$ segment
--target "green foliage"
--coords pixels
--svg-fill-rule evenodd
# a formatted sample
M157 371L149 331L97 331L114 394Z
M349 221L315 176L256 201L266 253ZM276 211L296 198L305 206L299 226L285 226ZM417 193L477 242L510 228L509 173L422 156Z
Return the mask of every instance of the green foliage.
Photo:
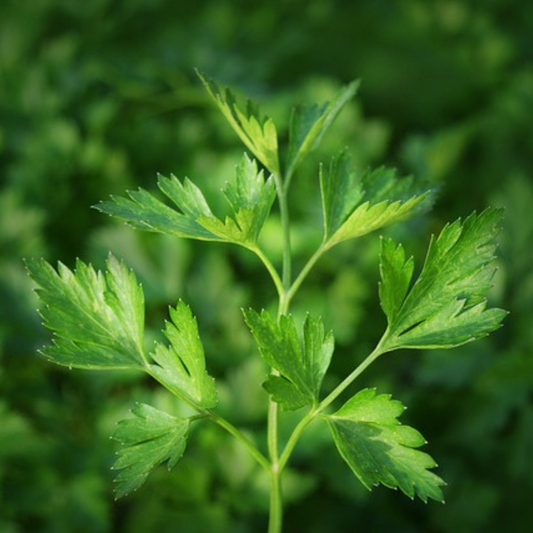
M259 385L267 378L264 359L254 356L253 341L239 308L276 309L262 264L244 250L133 230L86 207L139 186L155 195L154 171L191 177L223 221L225 199L215 192L231 179L242 150L238 137L211 108L208 96L189 70L193 64L260 103L276 124L281 171L286 170L290 102L329 102L355 74L362 79L361 101L348 101L313 155L297 164L290 210L294 274L314 252L321 236L315 162L328 162L344 146L352 155L356 171L383 164L399 169L398 176L413 174L440 192L433 209L405 222L376 230L415 257L413 281L417 279L429 237L450 221L491 204L506 207L498 265L487 300L512 311L512 320L494 334L458 348L380 360L366 372L358 386L376 386L410 406L404 422L422 430L448 484L445 506L414 503L382 488L370 494L329 447L330 435L318 423L309 425L292 454L283 478L296 490L284 489L286 530L352 532L356 523L376 531L525 531L530 527L526 510L533 493L531 454L532 335L533 305L531 228L533 129L531 120L533 80L527 43L533 30L532 4L515 0L481 3L412 1L404 3L314 1L304 10L300 4L211 0L198 4L95 1L81 6L55 0L28 4L6 0L0 8L2 84L0 107L0 393L5 406L0 423L0 530L96 533L170 530L233 532L263 530L269 480L230 435L207 423L196 423L185 458L171 474L156 467L149 486L114 505L108 468L113 442L107 439L132 398L181 415L168 405L170 394L140 372L69 372L38 357L35 349L50 341L34 309L38 305L21 258L41 257L73 266L78 256L103 270L109 249L133 268L145 294L145 347L148 354L171 305L184 298L196 314L210 372L216 376L220 399L216 412L240 426L262 447L268 396ZM289 308L298 326L308 311L335 331L335 355L324 380L322 396L339 384L383 333L376 288L379 239L371 236L341 245L317 262ZM278 267L283 246L276 205L261 234L261 247ZM280 418L280 442L285 442L301 413L285 412ZM310 478L305 493L297 478Z
M293 109L290 120L289 133L289 139L286 174L290 177L297 168L300 162L312 151L316 148L328 128L333 121L348 101L352 99L356 93L359 85L359 81L354 81L339 91L337 95L330 101L324 104L303 105L297 106Z
M380 296L383 310L387 316L389 327L384 343L384 349L388 351L400 348L451 348L480 338L500 327L501 322L507 313L500 309L486 309L485 295L490 288L495 269L494 251L496 247L494 240L502 213L496 209L488 209L479 215L472 214L463 223L459 220L445 227L437 239L432 238L423 268L413 288L408 291L413 272L413 258L406 260L403 248L388 240L382 241L381 265L382 281L380 287Z
M96 272L93 267L78 260L74 273L60 262L57 273L45 260L29 260L27 264L30 274L39 287L39 294L42 304L40 310L45 325L57 334L53 345L43 349L43 354L53 362L71 367L91 369L114 369L141 368L146 364L143 345L144 327L144 296L133 272L111 255L107 260L107 273Z
M229 242L240 244L250 248L257 246L260 233L270 211L276 195L274 183L272 176L265 181L263 175L263 171L258 172L256 162L245 155L236 169L234 181L227 184L223 192L232 209L233 218L227 217L223 223L216 218L203 216L198 220L202 225Z
M328 105L298 108L292 116L289 134L288 165L285 175L280 173L277 135L273 120L261 117L257 107L249 101L243 114L229 90L222 92L215 83L200 76L212 97L246 146L274 175L265 181L255 162L245 155L236 169L235 178L222 190L233 211L223 222L214 215L199 187L189 180L159 177L158 187L179 210L171 209L144 190L99 205L99 209L138 227L174 236L238 243L256 254L269 272L279 297L277 319L268 312L245 311L245 320L270 371L264 386L270 397L267 418L267 457L245 433L215 411L219 395L213 379L207 372L204 349L192 311L182 300L171 311L163 333L170 345L156 341L148 364L144 354L144 296L133 274L110 255L105 275L79 261L75 274L60 263L57 274L44 260L29 262L30 273L39 286L45 324L59 336L55 345L44 352L53 361L83 368L141 368L197 413L197 417L217 424L242 443L253 458L270 476L270 532L282 531L281 476L303 431L316 417L326 418L339 453L366 488L379 484L400 489L411 498L443 500L441 479L430 470L437 465L429 455L417 449L426 442L417 430L399 424L402 404L368 389L361 390L332 415L323 413L379 355L398 348L449 348L483 337L498 327L506 312L486 309L485 297L494 274L494 239L501 212L493 208L446 226L437 239L432 239L419 280L409 289L414 268L412 259L406 259L403 247L382 239L380 299L389 326L374 351L321 401L320 391L334 351L334 334L325 332L322 318L307 314L300 337L292 316L288 314L289 303L320 256L334 245L410 217L427 203L429 193L417 193L412 179L398 179L393 171L383 168L358 175L345 151L333 159L328 171L320 173L324 228L323 242L292 281L291 272L292 251L287 198L292 172L317 144L330 123L355 92L357 84L348 85ZM174 417L142 403L133 412L136 418L121 422L114 436L124 445L114 467L123 470L116 479L119 497L139 488L155 465L168 461L169 468L175 465L184 452L190 419ZM279 201L283 247L282 275L259 246L259 237L277 195ZM278 443L279 406L288 411L310 408L298 421L281 452Z
M213 81L198 73L204 85L222 113L244 144L271 173L279 175L280 171L278 152L278 140L275 126L271 118L262 115L257 104L247 99L244 111L238 106L235 95L228 89L222 89Z
M416 495L425 502L430 498L444 502L440 487L445 484L439 477L430 471L436 464L430 456L416 449L425 444L425 440L419 432L408 426L401 425L398 418L403 412L405 408L399 401L391 400L390 395L376 395L376 390L364 389L349 400L336 412L326 418L339 452L355 474L369 490L375 485L382 484L390 488L399 488L412 499Z
M357 175L347 154L343 152L333 159L327 170L321 169L320 180L324 218L324 247L329 248L342 241L361 236L393 223L406 219L416 213L427 198L429 193L416 195L412 179L397 179L393 170L382 168L364 173L361 177Z
M198 187L188 179L184 180L183 184L174 176L167 178L159 176L158 185L162 192L179 208L181 212L168 207L146 191L129 192L130 198L113 198L111 202L102 202L97 207L100 211L118 217L136 228L160 232L176 236L202 240L231 242L251 248L257 246L259 235L270 210L276 194L272 177L265 181L262 172L258 172L256 162L245 155L236 169L234 181L227 183L224 193L232 209L232 217L226 217L224 222L214 216L204 196Z
M96 206L100 211L124 220L133 227L184 237L206 240L222 240L195 221L201 216L212 217L211 212L203 196L196 187L187 179L183 184L175 177L167 178L160 176L158 180L158 184L162 191L169 195L184 212L180 213L166 205L144 190L132 191L128 193L130 198L113 197L111 201L103 202Z
M293 317L281 315L278 322L265 309L259 314L252 310L248 310L245 315L247 323L265 360L279 375L271 374L264 386L275 402L279 403L285 409L294 410L310 404L317 405L322 381L331 361L334 345L334 340L331 332L325 335L322 320L308 315L303 326L303 342L300 343Z
M213 378L206 373L204 351L199 335L197 324L189 307L180 301L175 309L170 309L171 322L167 322L164 333L170 343L168 347L156 342L155 351L151 355L156 364L150 366L150 372L166 387L175 394L196 405L207 409L215 406L217 402L217 394Z
M123 497L132 491L136 490L143 484L153 467L163 462L167 462L169 470L174 467L184 453L189 426L189 420L174 417L166 413L145 404L138 404L132 411L136 418L123 420L119 423L113 435L114 439L120 442L123 446L118 453L119 457L112 468L121 470L116 479L115 493L117 498Z

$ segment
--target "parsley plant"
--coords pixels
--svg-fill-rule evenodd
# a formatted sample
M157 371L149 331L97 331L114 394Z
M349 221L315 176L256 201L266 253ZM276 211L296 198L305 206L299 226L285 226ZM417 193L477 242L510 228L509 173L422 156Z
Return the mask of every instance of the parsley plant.
M423 267L414 281L414 259L406 256L403 246L387 238L381 240L379 297L388 325L375 349L324 398L320 388L334 352L334 333L326 332L321 317L308 315L302 326L289 314L290 303L319 258L338 243L365 235L412 216L426 206L431 192L419 190L411 178L400 178L386 167L359 173L344 150L319 171L323 219L322 242L299 273L293 277L288 199L293 177L347 101L355 95L357 83L347 85L329 103L296 107L291 114L287 146L279 147L276 125L249 100L243 107L231 92L199 75L210 95L252 156L244 155L232 179L222 191L230 206L230 214L222 219L213 213L201 190L191 180L159 176L158 187L169 202L165 203L143 189L101 203L96 208L137 228L179 237L237 244L258 256L270 274L279 300L277 315L248 309L243 316L271 373L263 386L269 397L266 446L260 447L243 431L217 413L217 387L206 367L206 360L197 322L190 308L182 301L172 308L163 332L168 342L157 342L148 354L144 346L144 296L133 272L110 254L105 273L79 260L73 272L60 262L56 270L44 260L28 260L28 270L38 287L44 324L55 332L54 343L42 351L53 363L84 369L135 369L143 371L191 407L196 414L186 417L175 416L141 403L132 410L133 417L120 422L113 437L122 444L114 468L119 470L114 491L119 498L140 487L154 466L166 462L171 469L184 453L191 424L214 422L238 439L270 477L270 504L269 533L279 533L282 527L281 477L304 430L315 419L327 426L342 458L367 489L379 484L403 491L408 497L443 501L442 479L433 472L436 462L419 448L426 443L419 431L398 422L405 406L373 389L362 389L335 408L333 404L357 378L377 358L400 349L450 348L473 341L499 328L506 311L487 308L485 297L494 274L494 240L502 212L491 208L445 226L438 237L432 237ZM283 231L283 254L281 272L261 248L260 235L274 202L278 201ZM278 435L279 417L286 411L299 411L301 418L283 446Z

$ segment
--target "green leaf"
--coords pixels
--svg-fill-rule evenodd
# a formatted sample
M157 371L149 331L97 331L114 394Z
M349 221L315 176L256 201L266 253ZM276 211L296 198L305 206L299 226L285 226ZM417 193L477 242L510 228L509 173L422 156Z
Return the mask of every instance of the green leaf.
M388 351L400 348L449 348L469 342L484 336L498 328L507 313L500 309L486 309L485 297L491 286L491 282L496 269L494 253L496 246L494 241L503 210L489 208L479 215L472 214L462 223L460 219L452 224L446 225L437 239L432 237L423 269L413 287L408 291L413 269L412 259L406 260L401 246L396 247L390 240L382 240L380 297L382 307L387 317L389 325L387 337L383 340L383 350Z
M184 453L189 426L189 420L175 417L145 404L137 404L132 412L136 417L120 421L113 435L114 439L120 442L123 446L118 453L119 457L113 466L113 469L123 469L116 478L115 494L117 499L137 489L144 483L152 468L166 460L169 470L177 463Z
M265 181L263 171L258 172L256 161L249 158L245 154L240 163L236 168L235 179L227 184L223 191L231 207L233 216L225 219L224 223L215 217L203 216L197 220L203 227L225 240L251 248L256 246L262 228L267 218L276 196L275 185L272 176Z
M227 185L224 191L232 209L232 217L226 217L224 222L217 218L212 212L201 190L187 178L182 182L173 175L169 178L162 176L158 177L158 186L165 196L175 204L179 211L168 206L146 191L128 192L129 198L112 197L112 201L99 203L96 208L105 213L118 217L134 227L182 237L210 241L229 242L252 248L256 246L261 230L268 215L276 195L274 183L272 177L265 181L263 172L258 172L256 162L244 155L236 170L234 180Z
M262 115L258 106L247 99L244 110L238 105L234 94L228 89L221 89L214 81L207 78L197 71L197 74L222 113L245 145L255 156L272 174L280 175L277 132L274 124L271 118Z
M299 106L294 109L291 115L289 130L289 145L286 174L289 176L293 173L301 161L308 153L316 148L327 129L334 120L344 106L356 93L359 85L359 81L355 81L342 88L332 100L321 105L316 104Z
M150 354L156 364L150 365L150 373L160 382L171 391L188 402L205 409L213 408L217 403L217 393L213 379L206 371L204 351L199 335L196 321L187 305L180 301L175 309L170 307L170 315L172 322L166 322L164 333L170 344L169 347L157 342L154 352Z
M30 275L39 287L37 291L41 302L40 310L45 326L55 332L54 345L43 348L43 354L52 361L65 366L89 369L144 368L146 364L143 349L144 323L144 295L133 273L126 265L110 255L107 262L107 271L103 273L78 260L74 273L59 262L57 272L44 260L29 260L27 264Z
M246 321L252 332L263 357L272 368L278 371L280 375L270 375L264 386L274 400L287 410L294 410L309 404L317 404L321 384L330 362L334 347L334 340L331 332L325 335L322 320L308 315L303 326L303 344L300 343L292 316L282 315L278 324L265 309L259 314L252 310L245 312Z
M437 465L429 455L416 449L427 443L421 434L413 428L401 425L398 419L405 409L401 403L395 400L391 400L389 395L376 395L376 390L364 389L355 395L335 413L326 417L334 438L338 451L364 486L371 490L374 485L382 484L390 488L399 488L412 499L416 495L425 502L429 498L443 502L443 495L440 487L445 484L437 475L429 470Z
M386 315L389 323L393 323L398 312L406 296L412 278L414 267L414 262L412 257L405 259L405 252L401 244L396 247L392 239L383 239L382 237L381 242L380 271L382 280L379 285L379 295L382 308Z
M350 157L343 151L339 156L333 158L327 171L321 167L320 178L324 223L324 241L326 250L345 240L362 236L383 227L410 217L426 205L429 198L429 192L419 194L411 178L397 179L395 171L384 168L366 172L359 176L353 168Z
M222 241L223 239L202 227L196 220L201 216L212 216L203 196L196 186L186 179L183 185L175 176L171 175L171 179L159 175L158 186L183 212L179 212L163 203L148 192L142 189L127 192L129 198L111 196L111 201L104 201L95 206L99 211L118 218L135 228L172 235L183 238L190 238L211 241Z

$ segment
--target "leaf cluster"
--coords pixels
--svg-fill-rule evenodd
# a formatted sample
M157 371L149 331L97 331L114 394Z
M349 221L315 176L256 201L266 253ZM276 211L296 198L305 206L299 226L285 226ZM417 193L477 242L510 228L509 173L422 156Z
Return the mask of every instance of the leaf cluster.
M320 181L324 219L324 248L328 249L345 240L360 237L378 229L409 218L428 205L431 195L430 191L421 192L412 177L408 178L398 179L394 170L384 167L359 173L354 169L349 156L346 152L341 152L337 157L333 158L328 168L321 168Z
M136 228L168 234L183 238L234 243L253 249L257 244L259 235L275 199L275 190L272 177L265 180L263 171L258 171L257 163L245 154L236 169L234 179L227 184L223 192L231 208L231 214L222 220L213 214L203 194L195 184L187 178L182 182L172 174L169 178L162 176L158 177L158 186L162 193L174 204L175 208L169 207L145 190L129 191L129 198L115 197L110 201L102 202L96 206L98 210L121 219Z
M487 309L485 296L489 289L496 269L494 253L496 246L494 240L502 214L502 210L489 208L479 215L472 214L463 223L459 220L445 226L438 238L432 238L424 265L416 282L410 287L414 267L413 258L406 259L402 245L397 246L389 239L382 239L380 299L389 324L385 342L388 351L400 348L428 349L433 348L451 348L478 339L499 328L506 312L500 309Z
M414 261L390 239L382 239L379 296L389 326L374 351L323 399L320 391L334 352L334 333L325 331L322 318L308 315L300 329L288 312L290 301L317 260L333 246L414 216L429 205L433 194L422 189L413 178L399 178L393 169L358 170L344 150L319 170L319 177L324 231L320 246L293 281L291 275L290 232L287 197L293 175L310 152L315 149L336 116L357 90L357 82L345 86L332 100L321 105L296 107L291 115L286 152L279 149L275 123L249 100L242 106L233 93L200 75L202 82L232 128L255 158L244 155L222 192L229 205L229 215L215 216L200 188L187 178L159 176L157 185L171 207L143 188L100 204L96 208L137 228L183 238L239 244L256 254L269 271L280 298L277 318L267 312L245 311L245 321L270 372L263 386L269 396L268 440L269 458L242 432L214 411L219 400L214 380L207 371L203 344L191 309L181 301L172 309L163 331L169 345L157 341L151 351L144 348L144 294L132 271L111 255L104 274L79 261L74 272L60 263L56 272L46 261L28 261L28 268L39 289L44 323L56 333L54 346L43 349L46 356L57 364L90 369L130 368L144 371L198 413L190 417L175 416L141 403L133 411L134 418L121 422L114 436L122 445L115 468L120 469L116 491L118 497L140 487L153 467L166 461L170 469L182 456L192 421L210 419L242 442L254 458L276 480L271 489L279 491L278 480L303 430L314 419L325 421L340 454L366 488L379 484L402 490L408 496L442 501L442 480L431 470L437 465L429 455L417 449L426 443L417 430L399 423L398 418L404 409L401 403L369 389L360 390L331 415L328 408L372 362L385 353L402 348L451 348L484 336L499 327L506 312L488 308L485 299L494 274L495 239L501 212L493 208L445 226L438 237L432 237L423 268L413 285ZM284 244L282 274L261 248L260 235L276 198L279 202ZM277 439L278 406L288 411L306 410L280 454Z
M177 396L201 413L216 406L218 399L213 379L206 370L204 353L196 322L189 307L180 301L175 308L170 308L171 322L167 322L164 333L170 344L155 343L153 350L147 354L144 348L144 294L133 273L121 262L110 254L105 274L78 260L75 272L59 263L57 273L45 260L31 260L26 263L30 274L39 287L42 315L46 325L55 332L54 345L43 348L43 354L53 362L70 367L95 370L110 369L127 369L144 371ZM120 423L114 437L127 447L122 450L114 468L124 470L117 476L116 495L120 497L137 488L143 483L152 467L168 459L169 469L178 461L183 452L191 418L175 417L146 405L141 405L132 411L137 418Z

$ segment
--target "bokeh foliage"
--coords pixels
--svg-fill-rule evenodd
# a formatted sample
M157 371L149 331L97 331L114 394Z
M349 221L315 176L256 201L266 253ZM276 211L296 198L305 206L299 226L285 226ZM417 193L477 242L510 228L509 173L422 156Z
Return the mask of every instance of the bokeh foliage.
M421 257L429 239L444 223L491 204L506 207L499 269L492 295L495 304L512 311L504 328L491 337L450 352L409 354L380 361L358 385L382 387L411 407L404 419L422 429L440 466L438 472L448 483L446 505L413 503L385 490L364 491L318 433L300 444L286 479L287 531L377 531L422 532L527 530L533 493L533 215L533 6L521 0L488 0L484 2L394 0L294 0L282 3L217 0L198 2L96 0L82 4L65 0L3 1L0 8L0 528L4 532L137 532L161 530L243 532L263 530L268 482L239 447L213 426L190 436L194 444L171 476L159 469L135 495L114 504L111 485L114 444L108 437L136 400L169 409L181 409L136 374L73 373L47 363L35 352L46 340L21 258L42 257L72 266L77 255L102 267L109 250L132 266L143 283L152 340L169 306L183 297L196 313L211 372L224 380L219 392L224 415L260 434L267 398L259 386L265 377L239 308L272 306L273 288L256 259L236 247L211 246L135 232L90 209L92 204L140 186L155 192L157 172L191 178L202 186L216 211L216 196L242 155L242 146L217 113L193 71L194 67L260 101L277 122L286 125L290 103L323 101L355 77L362 80L359 94L334 124L315 159L323 162L341 146L346 146L359 166L386 164L415 175L439 190L433 211L385 232L403 242L408 253ZM338 347L331 366L344 376L376 341L384 326L377 295L379 241L371 236L356 244L345 243L323 258L294 304L293 313L301 318L307 309L324 316L326 326L334 328ZM309 165L297 173L292 201L294 249L303 261L314 249L320 226L317 167ZM261 237L270 252L279 255L278 224L275 216Z

